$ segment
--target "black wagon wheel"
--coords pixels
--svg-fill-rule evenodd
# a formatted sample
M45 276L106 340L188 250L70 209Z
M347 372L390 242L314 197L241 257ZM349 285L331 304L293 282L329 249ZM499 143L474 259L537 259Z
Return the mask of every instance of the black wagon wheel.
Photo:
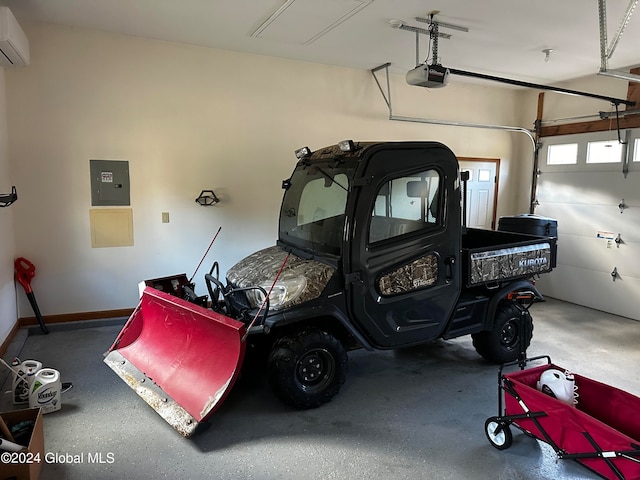
M329 333L318 329L307 329L289 336L282 337L274 343L268 359L268 377L270 385L276 396L286 404L302 409L314 408L328 402L338 393L346 378L347 368L347 354L341 342Z
M496 417L489 417L485 423L485 433L489 442L497 449L502 450L509 448L512 445L513 437L508 423Z
M529 346L532 337L533 325L530 313L522 307L512 302L502 302L497 309L493 325L491 330L477 333L472 335L473 344L477 352L488 361L495 363L504 363L515 361L521 352ZM521 344L521 338L524 330L524 345ZM525 322L524 329L521 322Z

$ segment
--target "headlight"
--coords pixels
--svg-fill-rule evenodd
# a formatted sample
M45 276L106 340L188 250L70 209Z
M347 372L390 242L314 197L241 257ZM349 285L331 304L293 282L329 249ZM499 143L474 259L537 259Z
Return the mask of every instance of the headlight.
M269 296L269 305L271 309L279 309L296 301L301 296L305 289L307 283L305 277L297 277L293 278L283 278L276 282ZM256 308L260 306L264 299L264 295L258 290L252 290L246 293L251 305ZM259 285L268 292L271 287L271 283Z

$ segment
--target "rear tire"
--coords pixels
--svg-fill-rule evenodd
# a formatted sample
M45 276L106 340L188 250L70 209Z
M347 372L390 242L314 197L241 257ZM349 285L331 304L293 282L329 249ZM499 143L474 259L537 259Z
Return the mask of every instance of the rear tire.
M315 329L301 331L291 336L283 337L275 342L268 359L268 377L270 385L275 395L284 403L300 409L314 408L328 402L338 393L346 378L347 368L347 354L341 342L329 333Z
M478 354L488 361L495 363L505 363L517 360L522 349L520 336L522 335L521 322L525 320L525 340L524 351L530 345L533 329L532 317L527 310L512 302L502 302L497 308L492 330L472 334L473 344Z

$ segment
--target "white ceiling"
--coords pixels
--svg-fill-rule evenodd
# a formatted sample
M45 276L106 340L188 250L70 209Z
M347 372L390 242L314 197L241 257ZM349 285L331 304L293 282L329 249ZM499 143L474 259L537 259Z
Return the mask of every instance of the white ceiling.
M390 20L402 20L406 25L428 28L427 24L417 22L415 18L437 10L436 20L469 28L469 33L441 27L440 32L451 34L451 39L439 39L439 61L447 67L536 83L551 84L561 81L596 74L600 67L598 0L266 0L0 0L0 5L8 5L20 22L35 21L82 27L157 39L363 69L371 69L390 61L392 72L403 73L416 65L416 37L414 32L391 28ZM640 12L632 16L609 62L610 69L624 70L640 64ZM608 44L614 38L630 0L609 0L606 4ZM250 34L283 5L290 5L256 37ZM428 52L428 37L420 34L420 62L424 62ZM542 49L553 48L550 61L545 62Z

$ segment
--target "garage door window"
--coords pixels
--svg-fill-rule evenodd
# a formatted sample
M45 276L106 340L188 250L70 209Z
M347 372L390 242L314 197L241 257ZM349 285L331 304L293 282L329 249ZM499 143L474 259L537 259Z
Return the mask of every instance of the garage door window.
M621 163L622 159L622 143L612 140L610 141L588 142L587 149L587 155L586 162L589 164L612 163Z
M549 165L560 165L575 164L577 163L578 145L577 143L572 143L570 144L564 144L550 145L548 146L547 163Z

